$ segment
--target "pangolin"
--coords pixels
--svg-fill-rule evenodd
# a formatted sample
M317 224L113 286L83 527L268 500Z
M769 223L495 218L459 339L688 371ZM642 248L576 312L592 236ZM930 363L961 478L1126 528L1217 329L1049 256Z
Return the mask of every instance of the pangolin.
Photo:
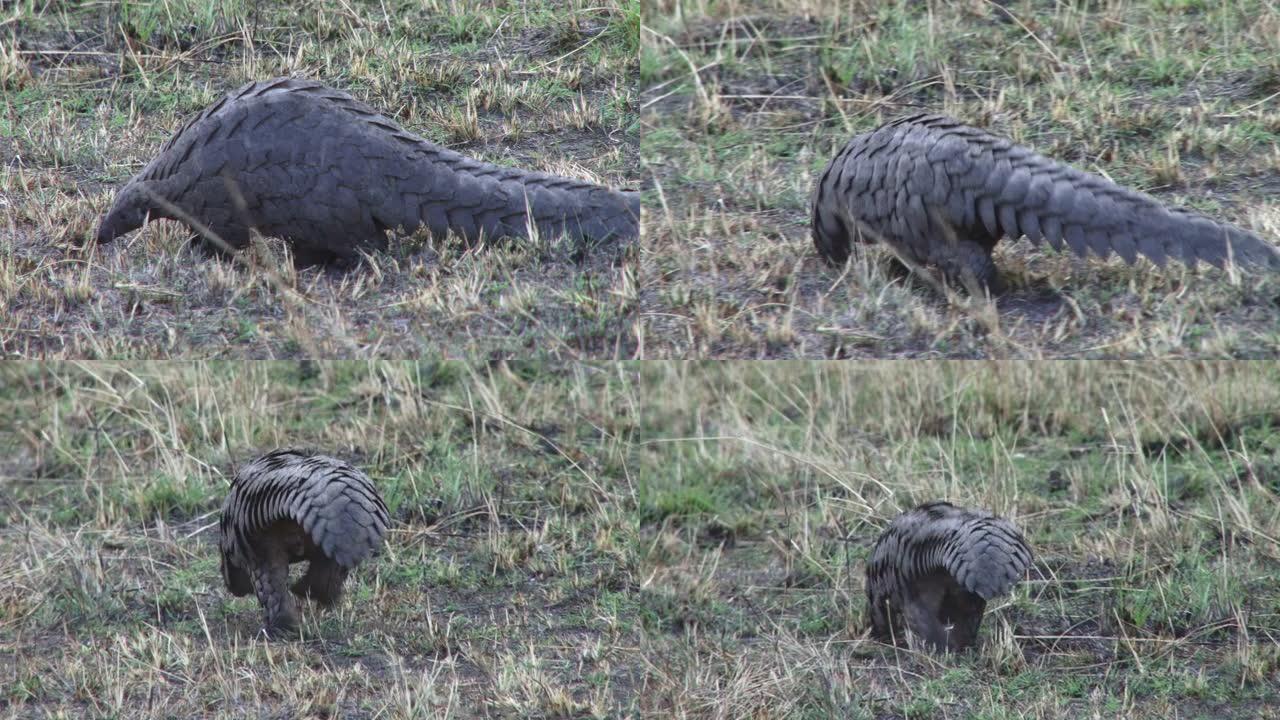
M388 526L387 508L368 476L348 463L328 456L281 448L254 460L238 470L222 509L220 525L221 570L227 589L237 597L255 592L264 609L267 632L274 634L295 632L299 624L298 609L289 591L329 607L339 599L347 573L379 549ZM310 563L304 575L288 588L289 564L306 560Z
M1229 256L1238 264L1280 268L1280 250L1253 234L1184 209L1167 207L1154 198L1045 157L1005 139L939 114L916 114L891 121L873 131L853 137L830 162L816 184L812 204L812 236L818 253L830 263L842 264L850 255L852 241L884 240L902 257L919 265L934 265L952 282L966 288L970 275L979 289L1000 290L991 252L1000 237L1022 237L1060 249L1064 244L1078 255L1115 253L1132 265L1140 253L1162 267L1169 256L1192 266L1198 259L1221 268Z
M385 248L387 230L427 228L438 238L450 230L469 242L528 236L530 224L544 237L563 234L591 242L638 236L639 193L614 190L587 182L480 162L429 142L343 92L304 79L278 78L244 85L188 120L163 146L157 156L118 192L111 210L101 219L95 239L105 243L158 217L185 221L169 204L198 221L235 249L248 245L250 228L291 241L296 258L305 263L354 258L360 249Z
M960 508L942 500L920 505L896 518L879 538L868 561L866 587L869 620L874 637L884 641L900 643L907 639L903 627L934 651L959 651L974 644L987 600L1005 594L1023 577L1031 563L1031 550L1013 523L984 511Z

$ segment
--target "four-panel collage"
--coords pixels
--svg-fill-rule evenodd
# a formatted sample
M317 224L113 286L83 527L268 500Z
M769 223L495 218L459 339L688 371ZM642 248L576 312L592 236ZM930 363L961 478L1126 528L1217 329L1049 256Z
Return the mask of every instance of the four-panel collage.
M16 0L0 10L0 718L1280 718L1280 7L1267 0L288 0Z

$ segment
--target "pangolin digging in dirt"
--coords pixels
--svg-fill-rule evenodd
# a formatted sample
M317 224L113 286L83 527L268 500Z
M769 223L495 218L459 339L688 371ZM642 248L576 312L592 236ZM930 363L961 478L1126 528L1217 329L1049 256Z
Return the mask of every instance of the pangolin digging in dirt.
M308 80L279 78L245 85L193 117L166 142L157 156L119 191L110 212L102 218L95 238L104 243L142 226L150 218L184 219L170 204L208 228L233 249L247 246L250 228L291 241L296 259L305 264L356 257L360 249L385 248L387 230L413 231L424 226L439 238L449 230L470 242L528 236L530 224L544 237L564 234L590 243L638 236L639 193L614 190L582 181L485 163L441 147L401 128L398 124L345 93Z
M1198 259L1221 268L1230 256L1236 264L1280 268L1280 250L1253 234L1184 209L1166 207L1153 198L1037 154L1008 140L941 115L916 114L889 122L874 131L854 137L829 163L815 187L812 206L812 237L820 256L840 265L850 256L852 241L884 240L903 258L919 265L935 265L952 283L998 291L999 284L991 253L1000 237L1026 238L1061 250L1063 243L1079 256L1116 254L1132 265L1140 253L1162 267L1169 256L1192 266Z
M350 571L380 548L389 521L386 506L367 475L349 464L331 457L284 449L274 451L247 464L237 472L221 512L221 570L227 589L237 597L255 592L265 611L267 632L275 634L296 632L299 625L298 609L289 592L313 599L325 607L334 604L341 596L343 583ZM289 564L306 560L310 563L304 575L289 588Z
M974 644L988 599L1007 593L1023 577L1031 563L1031 550L1015 526L1006 520L983 511L960 508L941 500L918 506L896 518L878 540L867 563L866 587L869 618L873 635L882 641L900 643L907 639L904 627L928 648L937 651L959 651Z

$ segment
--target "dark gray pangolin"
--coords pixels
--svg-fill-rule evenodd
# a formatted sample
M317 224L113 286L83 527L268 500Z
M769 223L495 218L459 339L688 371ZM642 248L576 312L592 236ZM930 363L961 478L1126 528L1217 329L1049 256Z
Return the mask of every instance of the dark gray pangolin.
M95 238L104 243L142 226L150 217L186 220L153 198L159 197L209 228L233 249L247 246L251 226L265 235L288 239L302 263L355 258L360 249L385 248L387 230L427 228L438 238L450 230L470 242L528 235L531 224L543 237L564 234L593 243L638 236L639 193L614 190L577 180L480 162L428 142L345 93L308 80L281 78L245 85L193 117L166 142L157 156L120 190L109 213L102 218Z
M942 500L922 505L897 517L878 540L867 563L866 593L871 630L876 639L897 644L907 640L904 627L930 650L959 652L975 643L987 600L1008 593L1030 567L1032 555L1029 546L1014 525L985 511L962 509Z
M239 597L254 591L265 611L265 629L272 635L295 633L299 626L298 609L290 593L310 598L327 607L339 600L347 573L379 549L388 526L388 510L368 476L348 463L330 457L286 449L274 451L247 464L237 472L222 511L220 526L221 570L227 589ZM308 560L307 572L289 588L289 564Z
M1079 256L1116 254L1132 265L1140 253L1162 267L1169 256L1190 265L1200 260L1222 268L1229 255L1238 264L1280 269L1280 250L1248 232L1183 209L1166 207L1151 197L1045 157L1007 140L942 115L918 114L891 121L876 130L853 138L830 162L816 185L812 206L812 237L820 256L837 265L849 258L852 241L884 240L903 258L919 265L934 265L952 282L965 287L970 276L978 288L1000 290L991 252L1000 237L1022 237L1060 249L1064 244Z

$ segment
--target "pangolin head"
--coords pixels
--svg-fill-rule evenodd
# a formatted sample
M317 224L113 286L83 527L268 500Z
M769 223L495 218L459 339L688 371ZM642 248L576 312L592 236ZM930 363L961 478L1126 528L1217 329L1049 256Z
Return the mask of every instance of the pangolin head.
M147 222L148 216L155 217L159 216L153 210L149 197L139 183L131 182L121 189L116 198L110 211L101 218L96 235L97 243L108 243L118 237L143 226Z

